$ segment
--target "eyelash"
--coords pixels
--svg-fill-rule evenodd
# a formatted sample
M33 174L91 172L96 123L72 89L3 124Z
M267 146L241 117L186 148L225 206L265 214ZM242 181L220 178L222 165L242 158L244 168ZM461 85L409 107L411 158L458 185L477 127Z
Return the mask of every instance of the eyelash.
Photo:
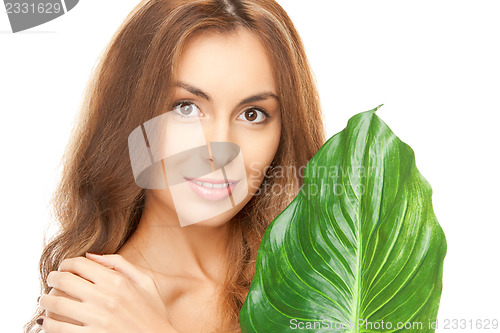
M258 123L248 122L252 125L261 125L265 124L270 121L271 115L270 117L269 113L262 109L258 107L252 107L245 109L240 115L247 111L248 110L257 110L261 112L265 115L266 119ZM179 104L186 103L192 104L196 106L200 111L201 112L200 108L191 100L182 99L174 102L172 106L171 105L171 110L175 109ZM178 115L182 118L191 118L188 116Z

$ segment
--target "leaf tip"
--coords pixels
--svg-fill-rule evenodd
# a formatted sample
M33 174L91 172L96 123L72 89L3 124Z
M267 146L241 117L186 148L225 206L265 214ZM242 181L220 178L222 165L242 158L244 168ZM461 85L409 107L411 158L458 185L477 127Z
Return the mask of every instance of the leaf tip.
M385 104L381 104L377 106L374 110L375 113L380 107L384 105Z

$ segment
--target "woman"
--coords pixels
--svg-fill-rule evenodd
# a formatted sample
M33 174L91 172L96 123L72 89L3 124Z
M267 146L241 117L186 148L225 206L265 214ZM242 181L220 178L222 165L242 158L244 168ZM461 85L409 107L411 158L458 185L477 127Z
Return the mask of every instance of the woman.
M43 285L37 313L25 328L26 332L114 332L239 332L238 314L247 294L254 272L256 253L266 227L294 198L302 184L300 170L324 142L324 131L317 92L301 40L285 11L274 0L151 0L141 2L132 12L114 36L97 67L86 92L82 112L65 155L63 175L54 197L55 212L61 226L60 231L45 248L40 259L40 271ZM180 217L218 203L217 199L198 196L197 202L178 207L168 176L167 187L139 187L131 166L132 149L128 140L135 129L147 130L145 123L163 114L174 115L180 121L193 121L201 126L196 138L205 140L208 153L203 160L215 172L223 169L224 162L214 143L233 143L240 149L243 163L239 170L244 176L237 185L245 194L225 209L183 224ZM165 142L185 142L171 132L165 132ZM204 186L203 192L214 184L196 184L196 179L185 179L192 186ZM171 171L179 170L180 166L173 163ZM237 191L226 184L230 194Z

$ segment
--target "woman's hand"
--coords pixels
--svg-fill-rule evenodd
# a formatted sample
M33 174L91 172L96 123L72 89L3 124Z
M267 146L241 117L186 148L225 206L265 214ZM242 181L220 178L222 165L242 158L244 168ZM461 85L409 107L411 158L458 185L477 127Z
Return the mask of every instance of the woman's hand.
M78 257L64 260L57 271L50 272L46 281L53 289L49 294L40 296L39 306L47 311L48 316L42 316L43 320L42 328L47 333L74 333L79 332L105 333L176 332L168 319L168 313L152 278L138 269L119 255L98 255L87 253L86 257Z
M46 311L46 316L53 319L60 321L82 326L82 323L60 315L58 315L49 311ZM79 301L79 300L72 297L56 288L51 288L49 295L59 296L74 300Z

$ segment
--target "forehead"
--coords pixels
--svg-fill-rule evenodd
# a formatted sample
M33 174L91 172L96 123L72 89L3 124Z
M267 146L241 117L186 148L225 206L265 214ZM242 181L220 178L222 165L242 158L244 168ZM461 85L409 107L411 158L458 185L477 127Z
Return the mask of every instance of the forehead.
M177 69L178 79L195 84L201 87L223 89L237 88L241 89L258 90L266 89L275 91L275 85L272 68L268 55L264 46L255 34L244 28L240 28L230 33L203 32L191 37L185 46L179 60Z

